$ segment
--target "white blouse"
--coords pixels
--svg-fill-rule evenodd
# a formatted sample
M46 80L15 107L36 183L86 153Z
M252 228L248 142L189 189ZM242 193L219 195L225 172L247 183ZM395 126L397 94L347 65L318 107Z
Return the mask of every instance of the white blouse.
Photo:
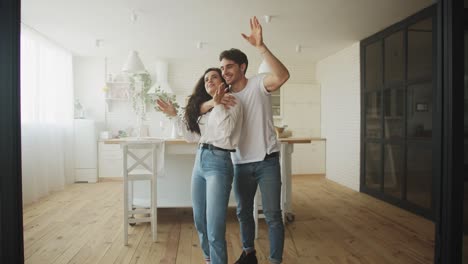
M223 149L236 149L238 145L240 138L243 119L243 114L242 105L239 103L226 110L223 105L218 105L213 108L212 111L206 113L200 117L199 124L201 135L188 130L185 122L182 118L178 116L174 118L178 130L188 142L196 142L210 144Z

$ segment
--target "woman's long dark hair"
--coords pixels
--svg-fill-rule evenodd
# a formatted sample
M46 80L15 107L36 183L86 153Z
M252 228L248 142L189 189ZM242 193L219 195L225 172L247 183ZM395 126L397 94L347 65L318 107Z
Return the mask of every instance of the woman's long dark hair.
M184 117L187 127L188 131L194 132L200 135L201 134L200 129L198 122L199 118L201 115L200 108L203 103L212 99L211 95L206 92L205 85L205 76L208 72L212 71L216 71L219 75L222 81L226 84L221 71L219 68L208 68L201 77L196 84L192 93L190 96L185 109Z

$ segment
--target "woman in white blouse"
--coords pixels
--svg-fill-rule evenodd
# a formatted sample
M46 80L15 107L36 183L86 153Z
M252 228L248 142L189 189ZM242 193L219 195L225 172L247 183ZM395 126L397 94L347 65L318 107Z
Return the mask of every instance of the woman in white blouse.
M200 142L192 175L192 197L194 220L199 237L202 250L207 264L227 264L227 255L225 234L226 228L226 215L233 177L233 167L230 154L235 151L239 141L243 115L241 104L236 104L227 110L220 102L227 91L225 82L218 68L209 68L198 81L188 101L183 118L178 117L176 109L168 102L157 100L158 107L168 115L173 117L179 129L184 135L185 139L190 142ZM200 106L213 98L214 108L205 114L200 114Z

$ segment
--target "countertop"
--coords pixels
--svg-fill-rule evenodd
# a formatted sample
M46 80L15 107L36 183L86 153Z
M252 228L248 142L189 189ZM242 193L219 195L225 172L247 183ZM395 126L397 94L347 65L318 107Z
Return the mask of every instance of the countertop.
M196 144L198 143L188 142L184 139L180 138L176 139L165 139L150 137L143 137L138 139L133 137L128 137L126 138L108 139L106 140L100 139L100 141L105 143L106 144L119 144L125 142L131 141L148 142L163 140L167 143L172 144ZM278 138L278 141L282 143L295 144L306 143L310 143L314 141L326 141L326 139L325 138L303 137L289 137L285 138Z

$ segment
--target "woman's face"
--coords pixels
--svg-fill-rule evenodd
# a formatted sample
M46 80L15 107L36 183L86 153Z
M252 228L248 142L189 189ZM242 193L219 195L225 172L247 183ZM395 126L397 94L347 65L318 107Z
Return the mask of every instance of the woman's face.
M216 90L223 81L220 75L217 71L210 71L206 73L204 77L205 84L205 88L208 94L212 96L213 97L215 93Z

